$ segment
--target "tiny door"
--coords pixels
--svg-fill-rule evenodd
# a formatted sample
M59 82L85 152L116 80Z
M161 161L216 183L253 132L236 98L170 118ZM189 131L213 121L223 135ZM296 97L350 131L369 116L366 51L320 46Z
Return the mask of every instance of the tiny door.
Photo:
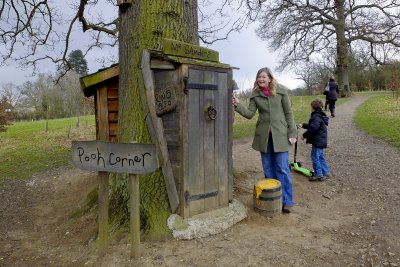
M229 69L224 69L193 67L189 67L184 70L185 81L184 98L181 115L182 115L183 157L183 186L182 199L183 217L187 218L200 213L228 205L231 196L232 184L231 170L232 164L231 148L232 142L230 119L232 115L231 96L232 91L229 87L231 77Z

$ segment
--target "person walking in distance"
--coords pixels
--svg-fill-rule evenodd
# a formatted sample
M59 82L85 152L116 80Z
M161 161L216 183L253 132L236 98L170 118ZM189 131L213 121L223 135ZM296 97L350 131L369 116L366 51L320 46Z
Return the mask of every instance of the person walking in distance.
M234 94L232 97L232 102L235 111L244 117L250 119L254 117L257 111L259 113L252 146L256 151L260 151L262 164L265 178L274 178L280 181L282 189L283 212L290 213L294 204L292 182L290 171L289 158L289 147L296 142L297 131L287 90L279 87L270 69L265 67L260 69L257 73L248 107L244 106Z
M311 157L314 170L314 175L308 179L311 181L322 181L330 177L330 171L324 155L324 149L327 148L328 138L328 132L327 128L329 119L326 115L322 110L323 106L323 103L321 99L315 99L310 103L312 112L308 123L303 123L298 126L306 130L301 137L302 140L306 139L306 143L312 144Z
M328 107L330 111L331 115L331 117L335 117L335 104L337 100L339 92L339 88L337 83L335 80L334 76L331 76L328 83L329 89L329 91L324 91L325 96L326 94L326 99L328 103Z

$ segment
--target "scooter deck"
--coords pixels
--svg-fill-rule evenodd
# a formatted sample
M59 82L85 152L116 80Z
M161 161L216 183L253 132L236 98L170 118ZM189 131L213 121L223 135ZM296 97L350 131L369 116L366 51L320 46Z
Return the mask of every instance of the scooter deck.
M309 169L302 167L301 168L297 162L293 162L289 165L291 165L293 170L304 175L308 177L312 177L313 175L313 171L310 171Z

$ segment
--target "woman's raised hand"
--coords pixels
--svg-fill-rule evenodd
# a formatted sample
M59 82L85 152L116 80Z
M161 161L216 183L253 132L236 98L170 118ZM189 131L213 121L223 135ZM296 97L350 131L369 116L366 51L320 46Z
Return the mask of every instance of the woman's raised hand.
M237 96L233 95L232 98L232 104L236 107L239 103L239 98L238 100Z

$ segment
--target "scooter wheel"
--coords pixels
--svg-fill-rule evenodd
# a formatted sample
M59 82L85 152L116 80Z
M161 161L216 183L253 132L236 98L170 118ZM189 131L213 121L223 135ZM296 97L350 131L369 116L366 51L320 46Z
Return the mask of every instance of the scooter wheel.
M302 166L300 162L297 162L298 167L301 167Z

